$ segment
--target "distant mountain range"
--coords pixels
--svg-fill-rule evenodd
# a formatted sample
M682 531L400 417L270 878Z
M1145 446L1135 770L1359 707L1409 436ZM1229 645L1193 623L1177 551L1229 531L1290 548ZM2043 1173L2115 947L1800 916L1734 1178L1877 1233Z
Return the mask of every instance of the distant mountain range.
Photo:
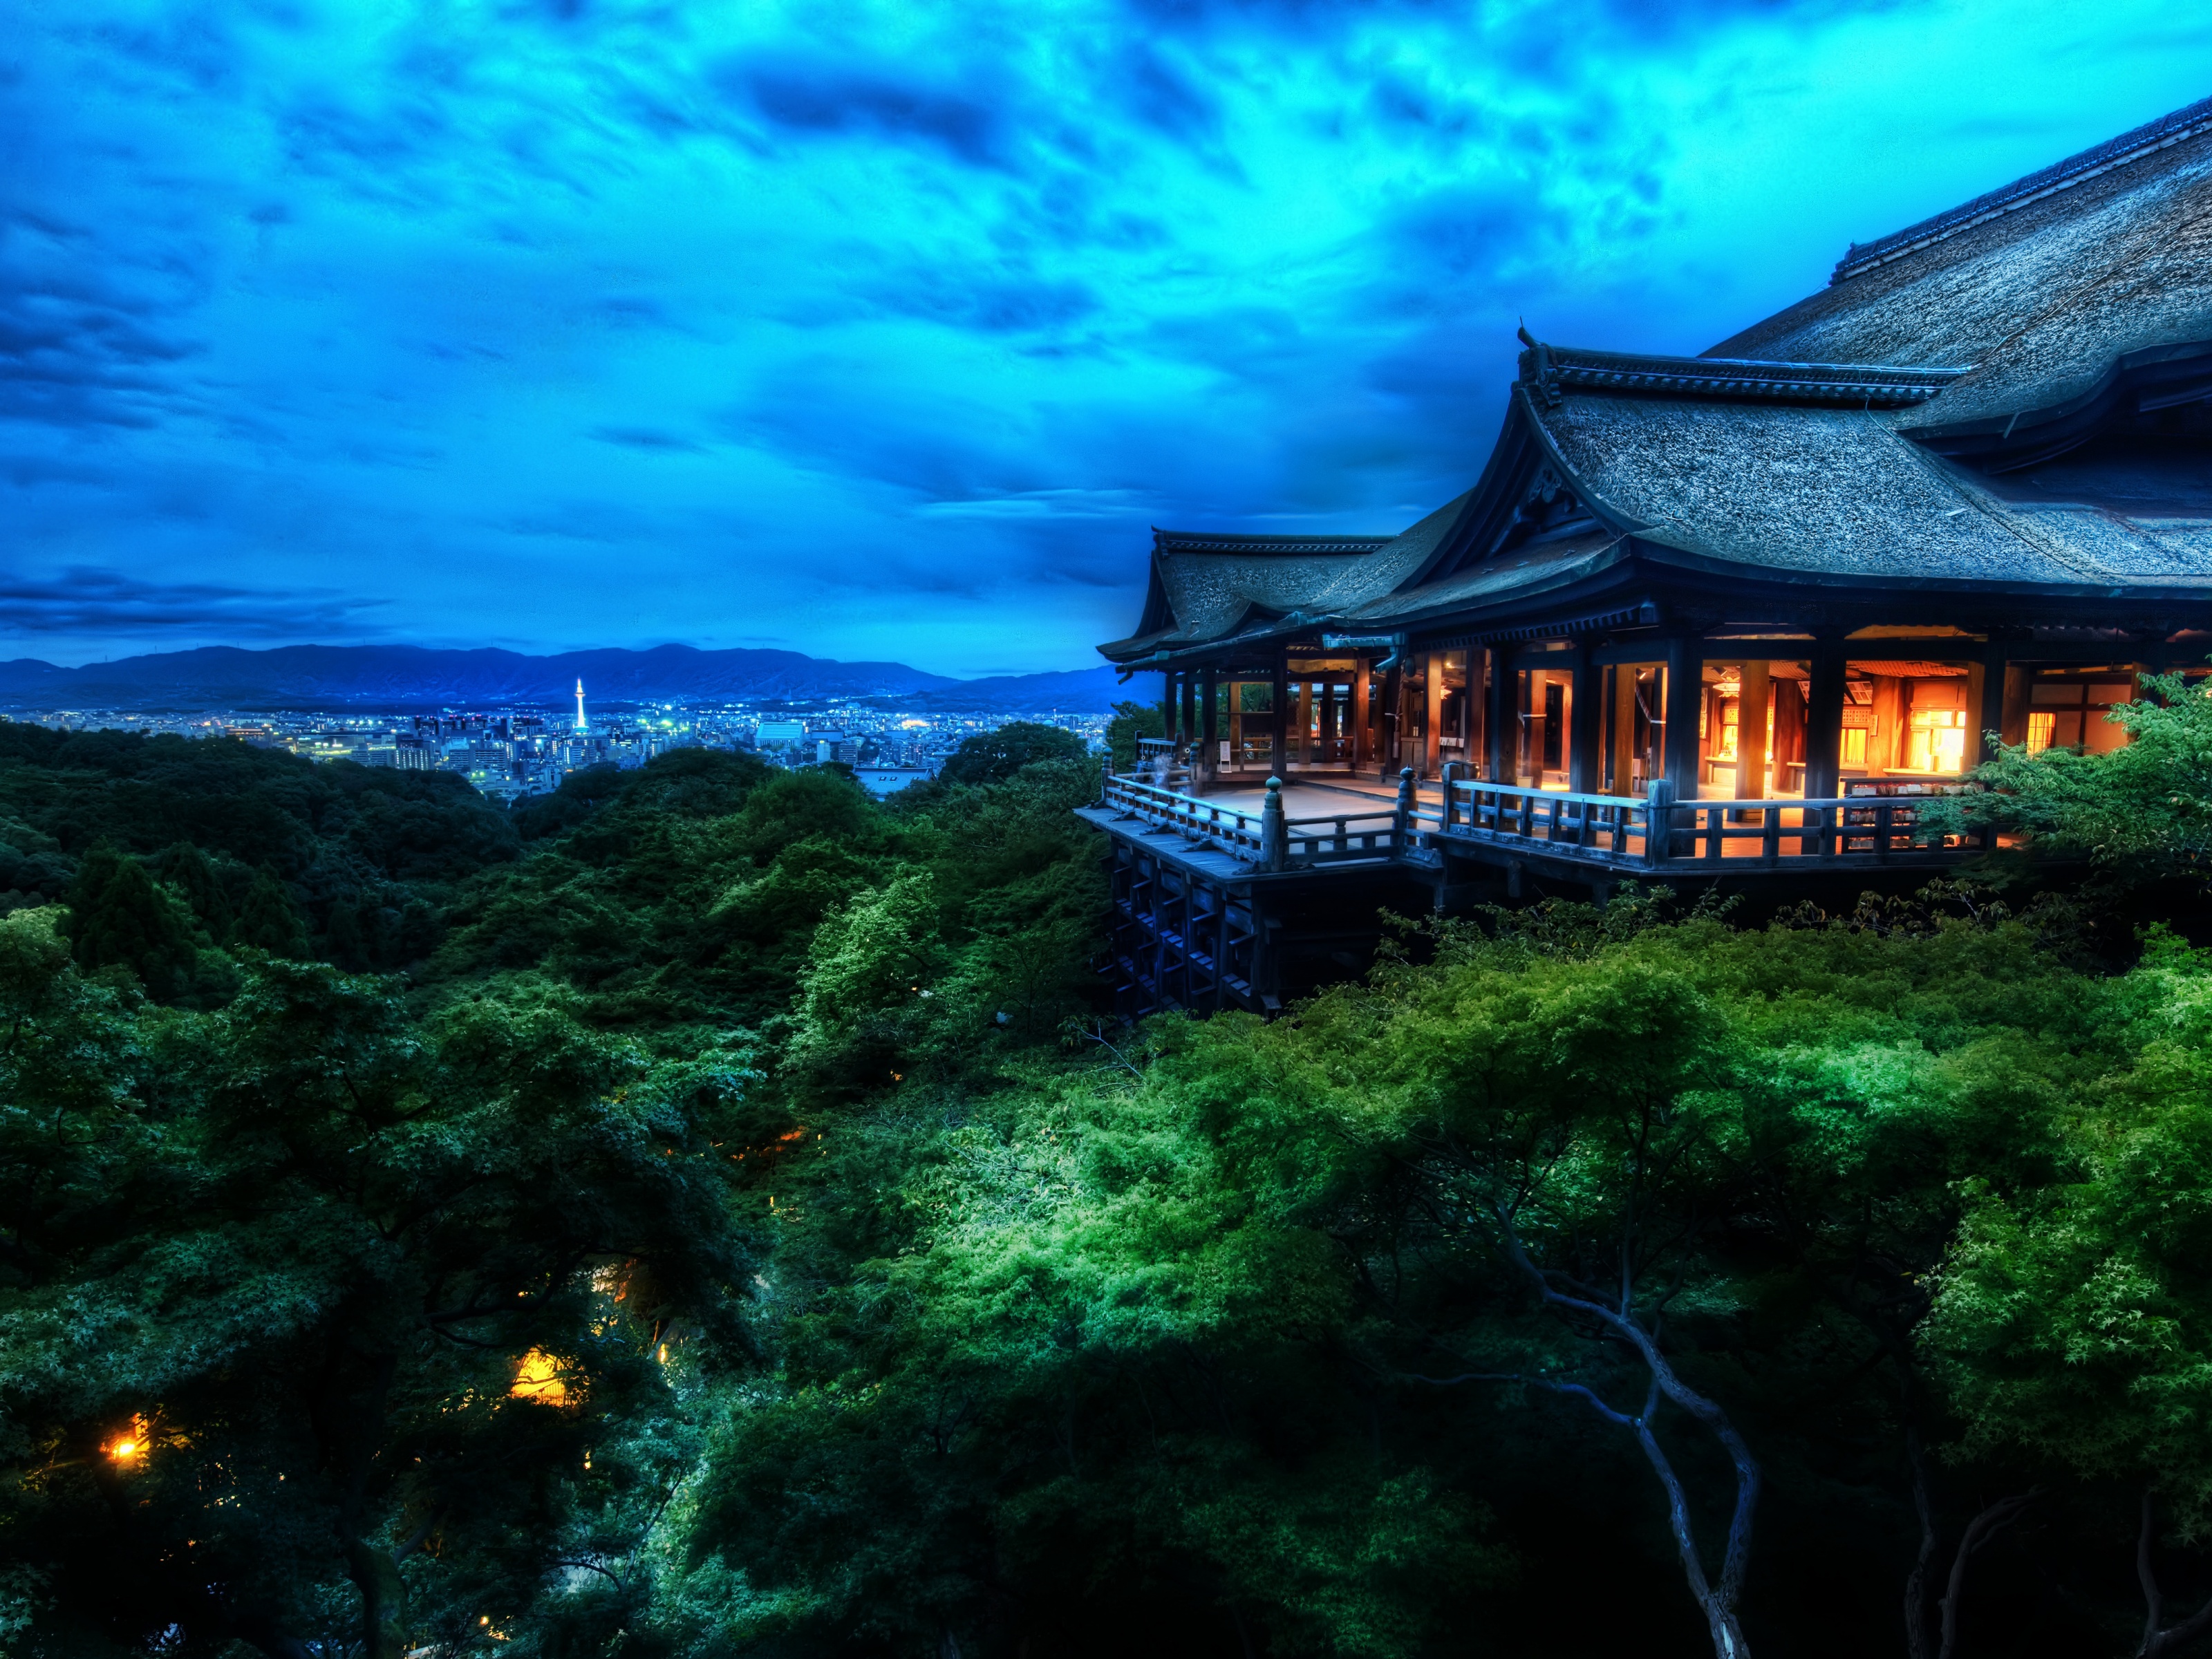
M836 661L768 648L705 651L674 645L643 651L606 649L538 657L497 649L440 650L400 646L300 646L259 651L221 647L136 656L70 669L28 658L0 663L0 706L24 708L245 709L423 708L569 702L580 678L591 704L697 699L787 700L883 697L933 710L1104 712L1115 699L1115 673L1109 665L1063 672L959 681L896 663Z

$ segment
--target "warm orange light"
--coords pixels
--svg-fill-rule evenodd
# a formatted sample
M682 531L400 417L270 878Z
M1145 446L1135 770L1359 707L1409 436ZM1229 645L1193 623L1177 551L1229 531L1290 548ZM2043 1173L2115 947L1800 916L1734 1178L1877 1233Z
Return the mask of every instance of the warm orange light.
M515 1376L509 1391L511 1396L558 1407L569 1403L569 1391L562 1378L559 1361L542 1350L532 1348L519 1362Z
M143 1413L133 1416L130 1427L119 1433L102 1448L103 1453L118 1464L127 1464L144 1457L149 1447L151 1426Z

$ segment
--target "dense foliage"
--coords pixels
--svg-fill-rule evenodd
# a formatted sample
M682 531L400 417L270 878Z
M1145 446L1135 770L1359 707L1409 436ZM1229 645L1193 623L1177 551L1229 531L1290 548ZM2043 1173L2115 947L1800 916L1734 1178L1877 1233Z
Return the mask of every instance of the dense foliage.
M235 945L332 961L350 970L394 969L420 959L438 944L438 913L458 882L517 855L518 836L505 815L454 775L367 769L347 762L327 766L234 742L197 742L113 732L69 732L0 721L0 913L66 898L80 964L93 969L117 962L144 975L159 995L183 994L211 973L223 985L221 964L200 965L197 952Z
M1040 727L976 741L940 781L877 803L842 773L696 750L576 778L507 818L438 791L213 746L35 736L0 771L21 857L69 860L0 925L0 1643L27 1654L552 1655L1103 1655L1146 1646L1233 1656L2172 1654L2202 1638L2212 1574L2212 961L2166 933L2121 963L2083 903L2013 911L1969 885L1751 927L1646 893L1406 927L1374 970L1263 1023L1237 1015L1116 1025L1088 968L1106 900L1093 837L1069 810L1096 794L1095 763ZM430 913L414 946L371 963L333 932L326 893L379 867ZM449 860L374 866L377 832L411 813L451 813ZM2186 793L2129 844L2154 865L2190 836Z

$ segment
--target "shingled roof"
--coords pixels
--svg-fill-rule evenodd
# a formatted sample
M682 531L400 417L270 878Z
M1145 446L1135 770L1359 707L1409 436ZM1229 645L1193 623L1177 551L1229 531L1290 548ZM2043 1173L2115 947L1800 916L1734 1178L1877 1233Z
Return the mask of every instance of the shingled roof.
M1137 634L1098 647L1103 654L1120 661L1212 641L1287 617L1339 614L1390 593L1425 561L1461 503L1455 501L1395 537L1212 535L1156 530L1151 587Z
M1709 349L1707 356L1948 367L1968 371L1902 428L1931 434L1979 422L2027 423L2093 398L2130 356L2212 340L2212 99L1847 254L1830 286Z
M1575 483L1608 517L1634 527L1638 540L1729 565L1905 586L1930 583L2212 586L2212 545L2200 528L2141 523L2109 512L2064 506L2028 507L2000 500L1965 470L1930 456L1897 430L1902 413L1568 394L1552 405L1531 404Z

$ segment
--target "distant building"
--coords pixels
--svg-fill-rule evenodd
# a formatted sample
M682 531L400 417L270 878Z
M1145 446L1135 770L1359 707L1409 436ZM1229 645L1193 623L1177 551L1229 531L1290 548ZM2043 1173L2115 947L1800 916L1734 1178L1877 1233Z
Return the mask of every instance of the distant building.
M763 720L757 726L756 741L761 746L765 747L799 743L807 736L804 723L797 720Z
M856 767L854 775L872 794L880 798L896 793L912 784L927 781L935 775L933 769L918 766L893 767Z

